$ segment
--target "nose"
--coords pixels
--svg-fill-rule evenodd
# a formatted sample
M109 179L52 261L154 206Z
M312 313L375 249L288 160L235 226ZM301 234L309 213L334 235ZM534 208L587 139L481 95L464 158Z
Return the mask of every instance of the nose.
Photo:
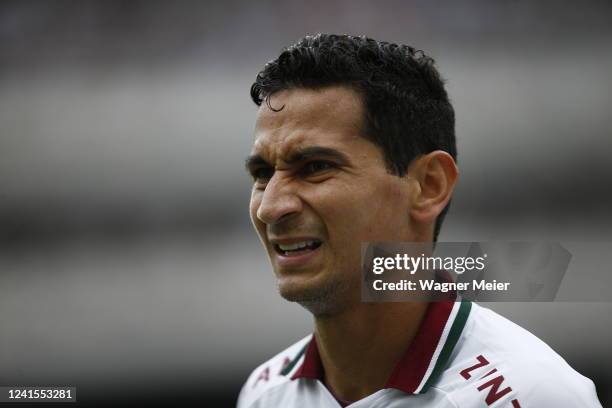
M266 186L258 208L256 214L258 219L265 224L272 225L286 220L295 215L299 214L302 209L302 202L296 191L296 187L291 184L290 180L283 179L282 173L277 170L268 182Z

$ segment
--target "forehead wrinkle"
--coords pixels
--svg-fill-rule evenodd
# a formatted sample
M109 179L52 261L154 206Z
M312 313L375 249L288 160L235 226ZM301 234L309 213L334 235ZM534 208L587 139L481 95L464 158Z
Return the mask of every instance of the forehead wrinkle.
M273 95L272 107L284 107L281 111L274 112L266 104L262 104L258 112L255 129L256 135L253 151L263 156L271 163L288 157L293 150L308 147L314 145L333 147L340 143L353 142L359 139L363 139L361 122L362 118L362 108L360 99L354 99L355 91L340 87L331 87L319 90L298 89L283 91ZM351 102L346 104L348 98Z
M261 105L258 112L257 124L265 127L276 128L291 125L295 127L309 127L313 122L332 126L339 125L345 128L353 128L357 131L362 130L364 109L362 97L357 91L348 87L339 85L340 86L330 86L320 89L297 88L280 91L271 96L271 106L278 108L283 108L279 111L273 111L265 104Z
M290 158L294 152L304 147L304 140L307 138L302 130L297 130L285 135L280 135L274 131L265 135L261 136L257 138L253 150L271 164L279 162L283 164L289 164L285 161Z

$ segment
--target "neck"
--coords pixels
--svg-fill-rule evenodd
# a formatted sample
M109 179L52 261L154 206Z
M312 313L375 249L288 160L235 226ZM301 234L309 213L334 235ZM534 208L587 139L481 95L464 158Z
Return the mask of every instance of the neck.
M383 388L398 362L417 333L419 325L427 309L427 303L359 303L352 308L336 315L315 317L315 332L320 356L325 372L325 383L338 398L349 401L359 400Z

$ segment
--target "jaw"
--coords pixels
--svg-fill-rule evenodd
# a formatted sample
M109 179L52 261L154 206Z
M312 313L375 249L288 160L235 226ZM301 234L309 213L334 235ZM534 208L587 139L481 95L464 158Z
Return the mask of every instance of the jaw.
M346 296L347 290L343 281L333 280L323 280L316 276L309 279L279 279L278 284L279 292L284 299L292 302L296 302L309 311L316 317L330 316L339 312L346 304L343 300Z
M328 317L335 316L353 307L361 301L360 271L354 271L354 279L347 279L339 268L330 268L311 270L305 270L298 273L276 273L279 293L286 300L298 303L317 317Z

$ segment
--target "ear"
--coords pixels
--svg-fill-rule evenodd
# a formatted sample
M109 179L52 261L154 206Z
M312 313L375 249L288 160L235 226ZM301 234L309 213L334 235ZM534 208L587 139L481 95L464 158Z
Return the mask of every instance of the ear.
M455 162L451 155L444 151L438 150L419 157L412 162L408 170L408 175L418 183L419 188L413 190L412 205L410 212L411 217L415 222L423 224L434 224L438 216L447 205L451 197L458 178L458 170Z

